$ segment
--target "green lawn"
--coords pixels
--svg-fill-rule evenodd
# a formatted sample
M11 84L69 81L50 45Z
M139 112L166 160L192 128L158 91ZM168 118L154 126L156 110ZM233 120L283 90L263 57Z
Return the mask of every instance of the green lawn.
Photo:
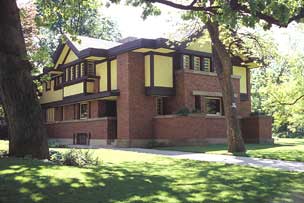
M261 158L276 159L293 161L297 161L304 162L304 139L280 138L275 138L275 144L271 145L271 144L246 144L247 152L245 153L237 153L233 155L240 156L245 156ZM227 154L227 145L210 145L206 146L193 146L171 147L164 147L158 148L165 150L172 150L190 152L204 153L221 154Z
M98 202L102 203L113 202L135 203L144 202L162 202L166 203L175 202L184 203L189 202L198 203L221 203L225 202L238 203L271 203L294 202L299 199L304 198L304 173L297 173L232 165L230 165L164 158L160 156L106 149L99 149L92 151L103 160L101 166L83 169L75 167L61 166L34 160L11 158L0 158L0 202L23 202L62 202L66 203L91 202ZM6 149L8 143L0 142L0 149Z

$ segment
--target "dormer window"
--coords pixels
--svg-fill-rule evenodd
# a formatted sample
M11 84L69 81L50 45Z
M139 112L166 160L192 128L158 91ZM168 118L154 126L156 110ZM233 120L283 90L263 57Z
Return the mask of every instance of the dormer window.
M183 68L186 69L190 69L190 55L183 55Z

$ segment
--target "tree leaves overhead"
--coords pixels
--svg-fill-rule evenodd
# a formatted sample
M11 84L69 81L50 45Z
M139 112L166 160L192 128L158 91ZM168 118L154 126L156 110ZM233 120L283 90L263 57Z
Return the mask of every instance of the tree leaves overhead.
M37 4L38 14L36 20L38 26L42 27L46 27L55 33L58 34L82 35L103 39L112 40L116 40L121 37L116 25L113 21L108 18L104 16L101 16L98 9L102 6L101 2L97 0L84 0L86 1L78 0L37 0Z

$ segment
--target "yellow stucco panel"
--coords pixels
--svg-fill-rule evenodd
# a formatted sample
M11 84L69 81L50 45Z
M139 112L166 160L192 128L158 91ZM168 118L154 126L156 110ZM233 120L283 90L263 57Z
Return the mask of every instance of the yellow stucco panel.
M144 53L154 51L152 52L167 53L171 53L175 51L171 49L161 48L156 49L146 48L140 48L133 51L134 52L139 52Z
M96 67L96 75L101 77L100 78L99 87L100 91L107 91L107 62L105 62L103 63L97 64Z
M117 90L117 60L112 60L111 63L111 90Z
M240 93L247 93L247 78L246 69L245 67L233 66L233 75L241 76L240 81Z
M203 52L212 53L212 48L211 41L208 35L206 33L206 35L190 43L189 44L186 49L190 50Z
M173 87L173 61L172 57L162 56L158 55L154 55L154 86L159 87Z
M78 58L75 53L71 50L70 51L66 59L65 64L72 62L78 59Z
M62 64L65 57L69 49L70 48L66 45L65 45L57 61L55 62L53 63L55 63L55 67L54 68L56 69L60 63L61 64Z
M54 82L52 79L51 84L51 89L47 91L44 89L43 90L42 95L39 99L40 104L42 104L52 102L58 101L62 100L63 96L62 93L62 89L56 90L52 89L54 88ZM43 85L43 89L44 87L45 89L45 85Z
M87 93L94 93L94 82L87 82L86 86L87 84Z
M64 97L75 95L83 93L84 86L83 82L81 83L80 83L64 87Z
M150 55L146 55L145 58L145 87L150 87Z

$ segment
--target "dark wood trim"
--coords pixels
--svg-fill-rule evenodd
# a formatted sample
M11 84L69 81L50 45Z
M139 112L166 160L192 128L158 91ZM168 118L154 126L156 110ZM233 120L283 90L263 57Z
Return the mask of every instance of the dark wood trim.
M152 53L150 53L150 87L154 87L154 54Z
M176 93L175 88L163 87L145 87L145 92L146 96L175 96Z
M190 60L189 58L190 62L189 60L190 64L190 70L194 70L194 55L189 55ZM187 55L188 55L188 54L187 53Z
M65 64L67 58L70 53L71 49L72 48L69 48L66 55L65 56L63 61L62 64Z
M59 101L42 104L40 105L44 108L48 108L52 107L61 106L74 103L80 102L88 100L92 100L102 98L113 96L119 96L120 93L119 90L113 90L111 91L107 91L101 92L94 94L86 94L88 95L83 94L83 93L66 97L63 98L63 100Z
M84 81L83 88L83 93L86 94L87 94L87 81Z
M144 56L153 54L154 55L158 55L162 56L173 57L173 56L175 52L169 53L163 53L154 51L151 51L143 53L144 55Z
M91 101L88 101L88 118L91 118Z
M201 57L212 57L212 53L204 52L197 51L184 49L185 50L179 50L178 53L187 55L191 55Z
M107 61L107 90L110 91L111 91L111 61Z

